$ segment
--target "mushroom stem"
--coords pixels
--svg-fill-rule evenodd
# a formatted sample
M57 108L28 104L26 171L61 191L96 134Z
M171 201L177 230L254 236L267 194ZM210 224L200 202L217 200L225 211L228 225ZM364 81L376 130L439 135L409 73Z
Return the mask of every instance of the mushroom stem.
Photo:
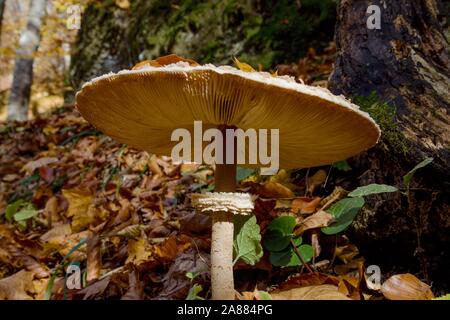
M212 216L212 231L211 254L211 278L212 300L234 300L235 296L234 289L233 266L233 236L234 232L233 217L233 213L229 212L215 212ZM215 179L215 192L234 192L236 188L236 164L216 164Z

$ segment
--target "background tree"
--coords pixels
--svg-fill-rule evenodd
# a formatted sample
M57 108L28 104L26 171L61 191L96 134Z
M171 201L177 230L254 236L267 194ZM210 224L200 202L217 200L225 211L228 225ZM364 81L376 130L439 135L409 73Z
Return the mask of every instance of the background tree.
M0 42L1 40L1 33L2 27L3 15L5 7L6 0L0 0Z
M441 269L443 278L447 277L450 261L448 250L450 243L449 195L450 179L450 59L449 40L444 33L446 11L439 0L401 0L388 2L377 0L342 0L339 5L335 38L338 53L334 71L330 79L329 86L334 93L354 97L368 97L374 92L370 98L358 99L377 119L384 131L382 144L359 157L359 167L364 169L358 179L360 184L385 181L401 185L402 175L427 156L434 157L433 164L424 171L425 175L420 184L424 188L413 193L407 204L401 196L388 207L378 198L372 200L372 211L360 216L357 231L363 241L370 242L373 246L361 245L375 256L382 257L379 251L384 251L384 256L402 258L415 256L420 258L420 267L423 277L427 278L428 268ZM377 10L367 13L370 4L379 6L380 29L368 27L367 22L370 14L376 20ZM422 208L414 204L419 197L426 205ZM388 104L397 108L390 110ZM388 254L391 250L397 254Z
M28 112L31 88L33 77L33 70L34 56L39 46L40 40L40 28L42 23L42 19L46 10L47 0L32 0L30 4L29 16L27 24L21 35L15 63L12 86L8 106L8 120L26 120L28 116Z

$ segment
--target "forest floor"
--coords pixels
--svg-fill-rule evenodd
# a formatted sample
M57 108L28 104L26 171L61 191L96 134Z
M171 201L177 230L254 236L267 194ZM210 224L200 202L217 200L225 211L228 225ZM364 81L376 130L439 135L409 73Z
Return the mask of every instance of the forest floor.
M22 122L0 124L0 299L186 299L209 298L209 258L211 218L194 211L188 194L214 190L213 167L194 164L173 164L169 158L156 156L121 145L90 126L71 105L56 110L40 118ZM254 214L264 239L270 223L279 216L288 215L295 218L296 230L301 229L304 240L314 247L314 256L310 262L295 267L277 267L272 264L267 251L254 267L238 261L235 266L236 299L266 299L265 292L278 299L367 299L402 298L429 299L434 297L430 287L410 274L392 276L383 285L373 282L366 273L366 265L356 246L344 235L325 235L320 233L324 208L347 194L339 185L327 195L322 190L332 179L326 169L320 168L309 171L281 171L273 177L261 177L254 170L238 169L239 190L256 195ZM313 50L297 64L280 66L280 73L300 77L308 84L324 85L332 67L333 47L323 55L317 56ZM73 278L67 270L79 266L82 289L67 285Z

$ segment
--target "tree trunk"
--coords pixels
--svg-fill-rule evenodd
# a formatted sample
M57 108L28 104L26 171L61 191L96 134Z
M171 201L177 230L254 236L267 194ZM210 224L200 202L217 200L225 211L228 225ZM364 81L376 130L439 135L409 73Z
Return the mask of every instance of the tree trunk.
M31 88L33 77L33 70L34 56L39 46L40 40L40 29L42 21L46 8L47 0L34 0L30 2L30 10L27 25L21 35L15 63L12 86L8 106L8 120L26 120L28 117L28 112Z
M3 17L5 6L6 0L0 0L0 45L1 43L1 37L2 27Z
M449 191L450 187L450 61L449 41L443 32L445 12L439 0L399 0L395 1L373 0L342 0L339 5L336 32L337 58L334 71L330 78L329 87L336 94L343 94L350 97L360 96L367 97L375 90L380 100L396 106L396 130L381 127L384 132L381 145L356 159L354 166L362 168L356 183L361 184L390 182L402 186L402 175L427 156L435 157L432 165L418 172L415 186L422 189L414 191L409 202L399 195L388 201L382 201L383 197L374 197L370 203L372 209L359 216L354 233L373 256L381 255L384 262L401 265L398 260L415 256L413 264L408 265L412 270L417 265L424 279L430 277L443 282L444 287L449 288L448 271L450 267L449 249L450 241ZM375 11L367 12L370 5L378 6L381 14L380 29L374 28ZM382 264L379 258L372 263ZM380 113L380 109L374 111Z

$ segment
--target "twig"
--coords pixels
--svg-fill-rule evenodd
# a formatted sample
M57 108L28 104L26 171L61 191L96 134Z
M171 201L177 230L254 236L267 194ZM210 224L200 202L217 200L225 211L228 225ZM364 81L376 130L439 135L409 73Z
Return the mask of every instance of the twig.
M331 165L329 169L329 170L324 183L323 182L322 188L325 189L331 173L332 167Z
M305 176L305 192L304 196L306 196L308 192L309 186L308 180L310 169L311 168L308 168Z
M307 263L302 256L295 244L293 240L291 239L290 241L292 246L294 247L294 250L300 259L303 265L307 268L310 273L314 273L314 271Z
M332 268L333 265L336 257L337 245L337 235L335 235L335 245L332 259L329 265L329 268Z

